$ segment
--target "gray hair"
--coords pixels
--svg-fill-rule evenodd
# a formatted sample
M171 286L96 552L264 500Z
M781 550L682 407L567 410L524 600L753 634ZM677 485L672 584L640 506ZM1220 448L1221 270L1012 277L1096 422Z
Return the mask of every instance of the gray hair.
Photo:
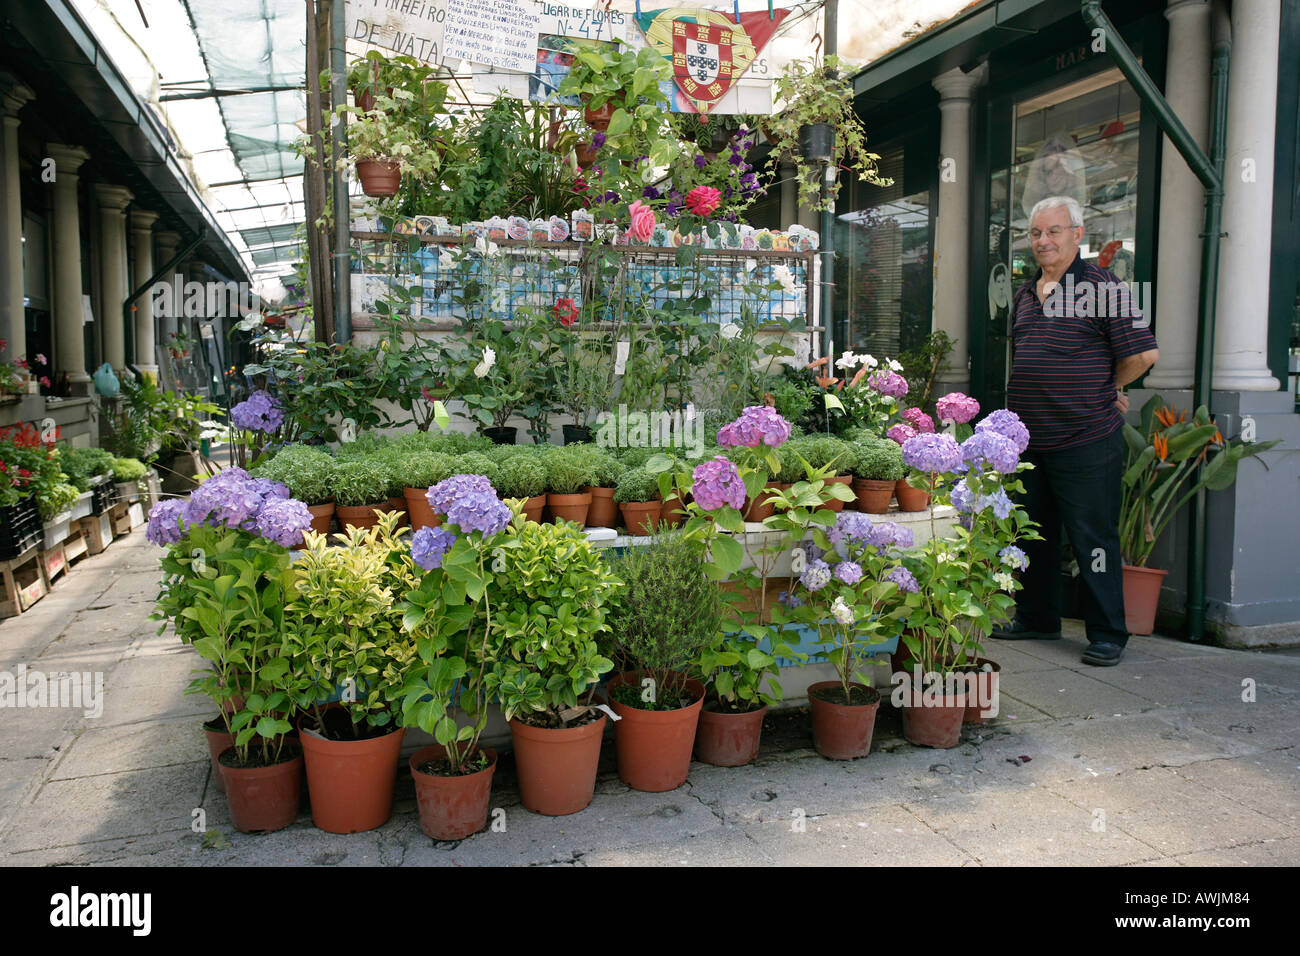
M1084 226L1082 207L1076 199L1066 196L1050 196L1037 202L1031 209L1029 220L1031 226L1040 212L1051 209L1063 207L1067 210L1071 226L1078 228Z

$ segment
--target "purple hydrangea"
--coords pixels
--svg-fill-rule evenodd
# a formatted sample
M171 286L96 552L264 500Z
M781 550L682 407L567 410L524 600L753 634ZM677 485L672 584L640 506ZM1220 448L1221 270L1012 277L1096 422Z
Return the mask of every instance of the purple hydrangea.
M909 593L918 593L920 589L914 575L906 568L900 565L890 570L885 576L885 580L894 582L901 591Z
M892 426L886 433L886 437L894 441L901 446L910 439L916 437L918 433L916 429L909 424L902 423Z
M247 400L236 405L231 410L231 421L236 428L269 433L278 429L283 422L285 415L283 407L265 390L259 390L252 393Z
M304 531L310 529L312 516L308 508L303 502L291 498L274 496L266 498L256 516L256 528L259 535L284 547L295 547L302 544Z
M868 387L883 395L898 398L908 395L909 386L905 378L893 370L882 370L868 377L867 382Z
M149 542L161 546L171 546L186 536L187 531L184 525L184 514L188 503L181 499L167 499L156 504L151 510L147 526L146 537Z
M269 479L261 478L251 478L248 483L249 487L264 498L268 499L272 498L287 499L291 497L290 489L283 483Z
M788 591L782 591L778 596L778 602L791 609L798 608L804 606L805 602L800 598Z
M905 464L925 472L950 472L962 462L961 446L951 436L944 434L921 434L908 440L901 448Z
M744 506L746 490L736 465L724 457L719 456L700 464L694 469L692 491L695 500L705 511L714 511L726 505L739 510Z
M821 590L830 582L832 574L830 567L825 561L819 559L809 564L800 576L800 581L807 590L814 592Z
M828 540L839 549L840 545L853 546L862 546L867 544L873 528L873 523L866 513L858 512L841 511L837 517L835 524L827 534Z
M440 569L443 557L450 551L456 540L456 536L442 527L425 527L419 528L411 542L411 555L416 564L425 570Z
M835 578L846 584L851 585L857 584L861 579L863 575L863 571L861 567L857 562L851 561L841 561L835 567L833 573Z
M811 540L807 540L796 545L796 550L802 550L805 556L805 565L824 557L825 552Z
M495 490L486 476L458 474L450 477L429 488L426 497L433 511L441 515L447 515L449 507L460 497L466 494L477 492L485 492L495 496Z
M775 447L782 445L790 437L791 425L771 406L751 406L746 408L740 417L720 430L717 437L718 444L723 447L756 447L760 445Z
M956 483L950 495L950 502L959 513L970 514L974 509L976 497L967 485L964 478Z
M977 431L961 445L963 460L969 465L976 468L987 466L1002 474L1014 473L1019 463L1019 454L1012 439L994 430L986 429Z
M505 529L509 524L513 516L512 510L491 491L489 485L489 490L470 491L456 498L446 511L446 518L449 523L454 524L466 532L478 531L485 535L493 535Z
M983 500L992 507L995 517L1002 521L1008 518L1014 506L1004 488L999 488L993 496L985 496Z
M264 500L245 471L239 468L232 468L221 472L203 482L191 495L185 513L185 521L190 524L200 524L206 522L214 527L223 527L234 529L254 530L253 521Z
M909 408L902 411L901 416L905 422L909 425L918 433L934 433L935 425L931 417L919 408Z
M1016 446L1017 454L1023 454L1027 449L1030 439L1029 431L1016 413L1007 409L997 409L975 426L977 432L986 431L992 431L1000 434L1012 440Z
M999 557L1002 563L1014 569L1023 570L1027 568L1028 564L1028 560L1027 556L1023 550L1013 545L1009 545L999 552Z
M936 401L936 414L941 422L951 421L956 424L964 424L972 420L979 413L979 404L977 400L958 392L951 392Z

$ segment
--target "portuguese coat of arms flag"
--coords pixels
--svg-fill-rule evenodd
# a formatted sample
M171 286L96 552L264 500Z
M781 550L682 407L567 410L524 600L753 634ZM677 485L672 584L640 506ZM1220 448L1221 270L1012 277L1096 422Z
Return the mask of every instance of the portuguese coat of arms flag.
M707 115L745 72L770 40L790 11L781 10L740 13L739 22L726 13L700 8L672 8L637 13L636 18L649 46L671 61L676 85L699 113Z

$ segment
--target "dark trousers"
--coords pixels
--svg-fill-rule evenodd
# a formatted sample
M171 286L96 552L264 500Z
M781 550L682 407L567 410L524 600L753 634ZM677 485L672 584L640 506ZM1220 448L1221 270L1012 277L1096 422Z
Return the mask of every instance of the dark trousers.
M1017 616L1027 628L1054 632L1061 627L1061 529L1063 525L1079 565L1084 618L1089 642L1112 642L1124 647L1128 639L1122 587L1122 567L1118 533L1124 448L1122 432L1117 430L1112 436L1087 444L1051 452L1027 452L1023 459L1036 467L1020 474L1026 492L1021 500L1030 518L1038 524L1042 540L1023 543L1030 564L1020 578L1024 589L1017 594Z

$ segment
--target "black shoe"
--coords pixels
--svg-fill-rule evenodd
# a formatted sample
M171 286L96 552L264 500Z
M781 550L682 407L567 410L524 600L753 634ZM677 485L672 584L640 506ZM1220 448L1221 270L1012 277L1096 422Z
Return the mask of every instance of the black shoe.
M1089 647L1081 657L1082 662L1096 666L1114 666L1120 662L1124 649L1121 645L1108 642L1094 642Z
M1061 634L1059 630L1051 632L1033 630L1028 628L1017 618L1009 624L1001 627L995 627L990 634L992 638L1003 640L1061 640Z

